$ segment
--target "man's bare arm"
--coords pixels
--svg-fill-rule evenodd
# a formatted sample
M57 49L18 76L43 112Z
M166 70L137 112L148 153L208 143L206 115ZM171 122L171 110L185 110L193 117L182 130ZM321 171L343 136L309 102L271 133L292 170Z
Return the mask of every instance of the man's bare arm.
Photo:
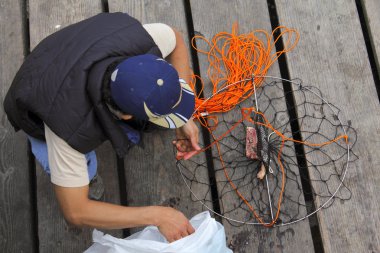
M176 38L176 45L173 51L168 55L167 60L167 61L171 63L178 73L180 78L182 78L188 83L191 81L192 71L190 67L190 60L187 48L182 35L180 32L173 28L172 28L175 34Z
M194 232L194 230L185 216L180 212L172 208L158 206L136 207L128 207L116 205L108 203L95 201L88 199L89 186L71 188L54 185L56 196L66 220L70 223L76 226L110 229L117 229L153 225L158 226L162 234L166 237L169 242L177 240Z
M173 143L177 148L177 159L188 159L197 153L201 149L198 144L199 138L199 130L191 118L183 127L176 129L176 133L178 141L174 141ZM190 61L187 48L181 33L174 29L175 34L176 38L176 46L171 54L169 55L167 59L173 66L177 70L179 77L183 79L189 84L191 78L192 72L190 66ZM184 141L179 139L187 139L190 141Z

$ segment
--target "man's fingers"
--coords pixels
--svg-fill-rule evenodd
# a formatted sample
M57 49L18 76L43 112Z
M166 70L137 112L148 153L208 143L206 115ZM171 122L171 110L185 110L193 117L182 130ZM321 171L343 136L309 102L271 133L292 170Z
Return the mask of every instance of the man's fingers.
M185 154L187 154L185 152L177 151L176 158L178 160L179 160L183 159Z
M187 227L187 231L189 235L194 233L195 231L195 230L191 224L189 223Z
M194 137L190 140L186 139L176 140L172 142L175 146L177 150L176 158L177 160L184 159L186 160L197 154L200 149L201 151L201 148L198 143L198 138L196 137Z
M186 160L190 159L190 158L198 153L198 151L183 152L177 151L176 159L178 160L182 159Z
M183 238L189 235L190 234L186 231L188 230L184 231L182 231L181 234L182 239Z
M181 235L177 235L177 237L176 235L173 241L176 241L182 238Z
M190 142L191 140L191 144L194 150L201 150L200 145L199 147L198 141L199 137L198 139L198 134L191 136Z
M187 160L199 152L197 151L193 151L189 152L188 151L185 155L184 153L183 159L186 160Z
M194 148L192 148L189 140L177 140L172 142L175 146L178 151L183 152L187 152L192 150Z

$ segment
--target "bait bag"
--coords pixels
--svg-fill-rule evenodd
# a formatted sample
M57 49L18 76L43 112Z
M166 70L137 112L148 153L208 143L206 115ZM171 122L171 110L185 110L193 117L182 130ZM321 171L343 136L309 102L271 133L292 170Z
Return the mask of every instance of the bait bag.
M194 216L190 221L195 230L194 233L179 240L170 243L166 240L155 226L148 226L143 230L123 239L116 238L109 235L105 235L101 232L96 230L93 231L93 245L84 252L87 253L102 253L106 252L111 253L180 253L233 253L226 245L226 239L224 227L213 218L211 217L209 212L207 211Z

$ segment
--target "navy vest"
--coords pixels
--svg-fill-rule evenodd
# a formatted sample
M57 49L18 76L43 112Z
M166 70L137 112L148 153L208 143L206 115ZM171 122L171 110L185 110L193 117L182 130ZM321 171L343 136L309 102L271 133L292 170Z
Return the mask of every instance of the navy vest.
M137 20L124 13L103 13L67 27L45 38L31 53L25 60L15 77L5 99L4 108L9 120L17 132L20 128L35 138L44 139L44 122L57 135L67 142L70 146L82 153L86 153L94 149L106 140L110 140L117 154L121 157L125 155L129 147L130 143L123 130L107 107L102 95L103 78L109 65L135 55L152 54L162 57L161 53L151 37Z

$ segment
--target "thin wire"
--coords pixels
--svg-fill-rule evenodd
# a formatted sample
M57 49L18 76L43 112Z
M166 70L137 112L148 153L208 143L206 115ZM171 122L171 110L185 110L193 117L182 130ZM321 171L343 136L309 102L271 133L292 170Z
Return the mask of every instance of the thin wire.
M270 209L271 217L273 223L274 220L272 204L271 196L270 192L270 188L267 175L266 173L265 177L267 189L268 198ZM254 96L255 100L256 110L259 111L258 101L257 96L256 89L256 85L253 85L254 92ZM254 79L254 75L253 74L252 79ZM268 141L269 143L269 138L270 134L268 137ZM270 159L269 157L269 161L270 163ZM268 163L268 166L270 169L269 165ZM254 84L253 80L252 81ZM274 133L273 131L272 133ZM278 211L280 211L279 209Z
M269 201L270 209L272 221L274 220L272 205L270 190L270 187L268 182L267 173L265 176L267 188L267 192Z
M270 191L270 186L269 186L267 174L266 173L265 177L267 189L268 199L270 207L270 210L272 222L276 222L274 220L272 204L271 196ZM255 85L253 85L254 90L254 94L255 100L256 110L259 111L257 95ZM254 76L252 76L252 79L254 79ZM270 134L268 137L268 142L269 140L269 138ZM269 157L269 161L270 163L270 159ZM274 133L273 131L271 134ZM279 209L278 212L280 211Z

